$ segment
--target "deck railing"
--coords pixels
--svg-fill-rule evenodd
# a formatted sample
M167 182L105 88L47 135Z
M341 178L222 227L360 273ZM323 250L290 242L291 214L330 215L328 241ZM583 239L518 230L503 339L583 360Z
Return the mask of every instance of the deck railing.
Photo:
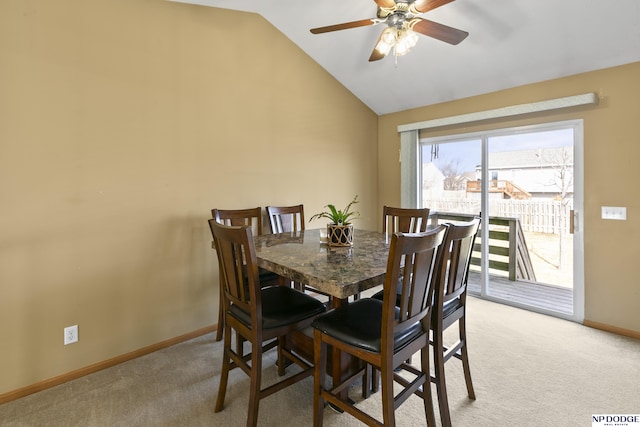
M506 276L512 281L521 280L536 281L535 273L531 261L524 234L518 218L495 217L489 216L489 260L488 265L491 272ZM430 216L432 225L448 222L463 222L471 220L474 216L469 214L444 212L432 212ZM471 260L471 266L479 267L481 262L481 238L484 232L481 227Z

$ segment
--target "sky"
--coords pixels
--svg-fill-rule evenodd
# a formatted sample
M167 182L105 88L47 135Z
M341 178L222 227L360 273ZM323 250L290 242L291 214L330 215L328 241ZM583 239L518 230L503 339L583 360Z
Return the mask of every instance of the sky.
M565 146L573 146L573 128L539 132L514 134L490 137L488 141L489 152L516 151ZM458 172L473 172L481 162L481 138L466 139L462 137L456 142L438 143L438 157L433 162L440 168L452 162L458 162ZM422 159L424 164L432 161L431 154L432 145L423 145Z

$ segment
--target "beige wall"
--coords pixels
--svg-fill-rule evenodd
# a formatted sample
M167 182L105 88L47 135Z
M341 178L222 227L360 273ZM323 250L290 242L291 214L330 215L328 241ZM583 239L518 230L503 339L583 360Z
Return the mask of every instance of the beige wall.
M461 126L430 132L424 136L465 133L485 129L508 127L527 124L583 118L584 122L585 192L584 196L585 302L585 321L640 333L640 283L636 269L640 254L640 191L637 186L640 157L640 143L638 128L640 113L640 63L588 73L442 104L425 107L380 117L378 126L379 132L378 178L379 185L378 204L400 205L400 164L386 159L398 158L399 142L397 125L519 104L597 91L601 98L599 106L582 108L567 112L541 114L525 119L498 120L480 125ZM627 206L627 221L600 220L600 206Z
M346 204L358 193L365 218L358 226L374 229L377 206L377 116L260 16L155 0L3 0L0 4L0 248L0 394L216 323L217 273L206 220L212 207L233 208L303 203L309 216L328 203ZM63 347L63 327L79 324L79 343Z

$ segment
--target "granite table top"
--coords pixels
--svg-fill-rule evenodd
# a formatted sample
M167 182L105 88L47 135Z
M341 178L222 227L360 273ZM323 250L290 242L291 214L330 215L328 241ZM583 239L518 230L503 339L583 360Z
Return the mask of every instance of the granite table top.
M333 247L320 242L320 229L310 229L294 233L286 233L258 236L254 238L259 266L294 281L302 283L339 299L344 299L370 288L383 284L386 271L390 240L386 233L358 229L354 230L353 247Z

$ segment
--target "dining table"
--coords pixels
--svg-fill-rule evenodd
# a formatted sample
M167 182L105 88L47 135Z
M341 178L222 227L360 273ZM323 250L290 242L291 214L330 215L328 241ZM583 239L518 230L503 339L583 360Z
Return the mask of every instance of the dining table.
M336 308L348 303L350 297L359 296L361 292L383 284L387 267L390 242L390 236L386 233L368 230L354 229L353 245L344 247L330 245L323 241L321 229L308 229L294 232L256 236L254 240L256 251L258 266L281 276L291 281L308 286L330 296L330 308ZM328 369L335 385L360 368L357 361L350 359L346 354L336 351L330 350ZM300 353L309 360L313 360L313 334L311 330L293 334L290 338L290 344ZM341 398L348 399L346 389Z
M310 229L298 231L264 235L255 237L256 254L259 267L275 273L292 281L306 285L332 297L333 308L348 302L348 298L369 289L383 284L387 266L390 238L387 233L358 229L354 230L353 244L349 246L332 246L321 240L321 229Z

